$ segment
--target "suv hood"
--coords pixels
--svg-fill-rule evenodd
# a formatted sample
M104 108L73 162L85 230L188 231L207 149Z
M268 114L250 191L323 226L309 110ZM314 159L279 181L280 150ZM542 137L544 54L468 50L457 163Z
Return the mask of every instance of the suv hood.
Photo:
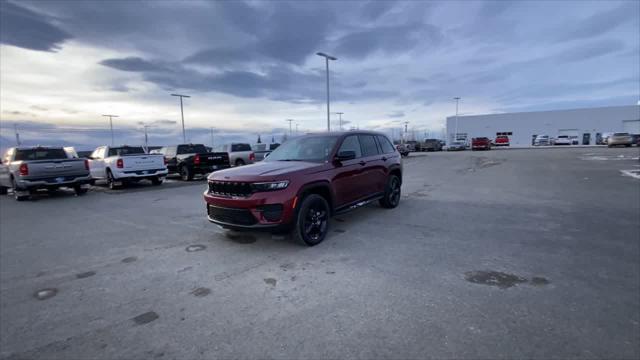
M319 169L323 167L324 163L320 163L299 161L262 161L251 165L237 166L232 168L214 172L209 175L208 180L229 181L265 181L280 180L285 178L295 172L312 170L313 169Z

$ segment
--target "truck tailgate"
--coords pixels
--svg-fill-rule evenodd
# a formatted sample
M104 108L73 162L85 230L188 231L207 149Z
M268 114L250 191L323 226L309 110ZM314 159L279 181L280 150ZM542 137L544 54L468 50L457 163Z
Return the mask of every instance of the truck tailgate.
M229 165L229 155L225 152L213 152L211 153L203 153L199 154L201 165L207 166L212 165Z
M47 178L61 176L86 176L90 173L86 168L84 159L62 159L58 160L34 160L26 161L28 168L28 175L22 178L28 179Z
M146 154L144 155L132 155L122 156L123 164L123 170L128 171L149 170L162 169L165 167L164 163L164 159L163 155L159 154Z

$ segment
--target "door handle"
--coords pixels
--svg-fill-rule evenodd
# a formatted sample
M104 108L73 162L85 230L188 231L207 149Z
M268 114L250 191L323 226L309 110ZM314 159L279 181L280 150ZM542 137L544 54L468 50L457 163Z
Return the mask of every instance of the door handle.
M387 157L382 157L382 160L385 161L387 160Z
M359 165L363 166L367 164L366 163L365 161L361 161L360 160Z

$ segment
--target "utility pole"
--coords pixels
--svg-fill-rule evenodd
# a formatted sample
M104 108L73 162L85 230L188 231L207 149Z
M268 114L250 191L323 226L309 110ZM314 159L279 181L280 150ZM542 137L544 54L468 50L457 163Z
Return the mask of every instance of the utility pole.
M299 125L296 121L295 127L296 125L296 135L298 135L298 125Z
M455 125L455 130L454 141L457 141L458 139L458 118L459 100L462 98L458 97L456 97L452 98L456 101L456 106Z
M406 140L405 138L407 137L408 133L408 125L409 121L405 121L404 124L405 125L404 130L403 142L403 144Z
M183 139L183 143L186 143L186 138L184 121L183 104L183 98L189 98L191 97L187 95L177 94L171 94L171 96L175 96L180 98L181 117L182 121L182 127Z
M340 115L339 116L339 129L341 130L343 129L342 124L342 115L345 113L343 112L335 112L334 114Z
M112 118L115 117L120 117L117 115L108 114L104 115L101 116L105 117L108 117L109 119L110 124L111 142L111 146L115 145L114 144L114 140L113 127Z
M326 68L326 83L327 105L327 131L331 132L330 131L330 96L329 75L329 60L335 61L337 58L326 54L319 51L316 55L320 56L325 58Z
M214 147L214 129L212 126L210 129L211 143L212 150Z
M292 122L295 120L291 119L287 119L284 121L288 121L289 123L289 136L293 135L292 134Z
M17 127L17 125L18 124L14 123L14 127L16 142L17 146L20 146L21 144L19 135Z
M150 125L144 125L144 135L145 149L148 153L148 135L147 130L149 126Z

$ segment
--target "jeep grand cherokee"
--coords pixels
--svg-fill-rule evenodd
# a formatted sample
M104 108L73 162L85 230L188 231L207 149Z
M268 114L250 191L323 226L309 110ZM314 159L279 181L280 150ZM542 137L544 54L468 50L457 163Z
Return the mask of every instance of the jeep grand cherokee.
M360 131L312 134L291 139L272 152L264 161L251 165L214 172L208 178L208 188L204 194L209 221L228 229L249 230L292 231L296 239L310 247L323 241L328 231L330 216L352 210L378 199L383 208L394 208L399 204L402 179L402 167L400 155L386 136L380 133Z

